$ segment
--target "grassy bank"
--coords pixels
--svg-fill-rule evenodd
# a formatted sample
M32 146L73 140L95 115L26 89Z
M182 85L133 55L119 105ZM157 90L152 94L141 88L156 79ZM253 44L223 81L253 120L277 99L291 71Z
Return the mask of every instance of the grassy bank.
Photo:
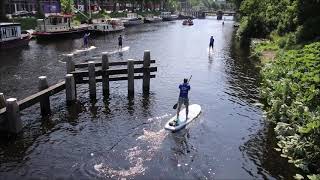
M276 123L275 131L277 135L278 143L279 148L276 149L283 154L280 156L287 158L289 162L302 169L308 174L308 179L320 179L320 87L320 42L311 43L300 48L294 49L284 48L282 40L273 41L261 41L253 45L253 56L260 57L263 61L261 91L262 100L265 105L265 109L267 113L268 119ZM273 58L266 57L266 52L272 52ZM294 178L302 178L299 174ZM295 47L299 47L297 44Z

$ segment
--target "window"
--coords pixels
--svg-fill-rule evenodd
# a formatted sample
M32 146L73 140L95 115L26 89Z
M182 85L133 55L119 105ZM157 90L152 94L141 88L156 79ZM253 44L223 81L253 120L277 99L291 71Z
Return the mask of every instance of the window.
M15 28L15 37L19 36L18 35L18 32L16 26Z
M53 25L57 25L58 20L56 19L58 18L51 18L51 24Z
M5 39L6 38L7 38L6 30L7 29L3 28L2 33Z

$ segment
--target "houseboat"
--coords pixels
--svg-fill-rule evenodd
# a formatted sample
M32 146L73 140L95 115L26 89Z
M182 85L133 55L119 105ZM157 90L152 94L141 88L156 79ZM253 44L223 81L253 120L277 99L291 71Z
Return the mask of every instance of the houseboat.
M93 32L100 33L116 32L124 30L125 28L122 21L119 19L94 19L88 28L89 30Z
M171 12L161 12L160 18L161 17L163 21L170 21L178 19L179 16L175 14L171 14Z
M24 46L28 45L28 44L31 39L31 35L29 34L22 34L21 31L21 25L18 23L0 23L0 49L7 49L16 47L20 46Z
M128 13L126 18L122 18L122 21L125 27L137 25L142 24L144 23L143 19L139 17L138 16L136 13Z
M48 38L62 36L67 37L65 36L70 36L74 34L81 34L88 30L88 26L87 25L75 26L72 25L72 15L51 15L43 19L39 19L37 20L37 24L36 31L32 34L34 35L38 38Z
M148 15L144 18L144 22L147 23L152 23L161 22L162 20L162 18L158 16Z

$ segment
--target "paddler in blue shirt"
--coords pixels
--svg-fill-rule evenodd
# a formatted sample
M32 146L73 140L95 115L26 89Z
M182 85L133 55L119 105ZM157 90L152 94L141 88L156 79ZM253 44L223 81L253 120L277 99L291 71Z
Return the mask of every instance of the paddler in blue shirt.
M85 33L84 38L83 36L84 47L87 48L88 48L88 44L90 33Z
M183 84L180 84L179 87L180 91L178 103L177 114L177 119L174 121L176 126L177 125L178 125L179 114L182 104L184 104L186 108L186 121L188 118L188 114L189 110L188 108L189 104L188 93L189 92L191 88L188 82L188 79L184 79Z

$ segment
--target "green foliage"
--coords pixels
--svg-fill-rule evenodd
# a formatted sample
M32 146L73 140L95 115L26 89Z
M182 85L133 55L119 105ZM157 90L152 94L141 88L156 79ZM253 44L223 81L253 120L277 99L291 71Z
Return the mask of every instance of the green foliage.
M17 18L13 19L13 21L21 24L22 31L23 30L35 29L35 28L37 25L37 19L32 17L28 18Z
M217 5L216 2L212 0L202 0L203 5L208 8L211 9L219 9L218 3Z
M120 12L122 13L118 12L114 12L110 13L110 16L114 18L122 17L126 17L127 15L127 13L125 12Z
M320 175L316 175L314 174L312 175L308 175L307 177L311 180L320 180Z
M62 12L67 14L71 14L73 11L74 1L72 0L60 0L61 5L62 9Z
M255 39L251 41L251 45L250 47L251 51L251 55L250 58L261 60L260 62L264 63L266 60L267 62L271 60L270 57L265 57L262 55L266 52L272 52L272 54L276 54L279 49L279 45L274 41L264 40Z
M297 42L304 42L312 40L320 37L320 0L242 0L240 6L241 22L238 35L243 35L243 39L264 37L264 38L269 36L271 32L276 32L280 35L284 35L288 33L293 33L291 34L297 37L292 38ZM240 0L235 0L236 2L240 2ZM292 42L288 42L289 44Z
M279 141L278 145L282 150L283 157L288 157L290 162L294 163L298 167L310 173L320 174L320 84L320 42L316 42L305 46L301 49L293 50L279 50L276 60L266 65L262 71L261 96L266 106L267 115L269 119L277 123L275 130ZM277 41L282 43L284 38L289 42L290 36L283 38L274 37ZM273 45L263 44L259 47L256 49L269 47L273 49ZM310 179L319 178L319 175L310 175Z
M100 13L92 14L91 18L92 16L92 19L105 18L110 18L109 14L104 10L102 10L100 11L98 12Z

